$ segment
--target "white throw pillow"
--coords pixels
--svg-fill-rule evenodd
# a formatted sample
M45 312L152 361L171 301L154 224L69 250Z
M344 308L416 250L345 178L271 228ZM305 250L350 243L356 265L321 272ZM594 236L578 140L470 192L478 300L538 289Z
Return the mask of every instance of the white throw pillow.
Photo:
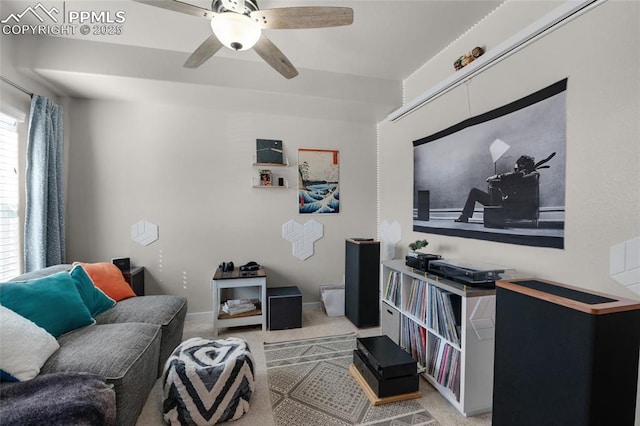
M42 366L47 360L59 347L57 340L45 330L26 318L5 307L0 305L0 369L3 373L11 376L19 381L23 381L31 379L38 375Z

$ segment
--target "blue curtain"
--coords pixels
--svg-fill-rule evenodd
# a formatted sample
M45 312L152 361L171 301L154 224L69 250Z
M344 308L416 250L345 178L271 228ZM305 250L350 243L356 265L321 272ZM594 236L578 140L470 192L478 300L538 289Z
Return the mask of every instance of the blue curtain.
M39 95L33 95L31 102L27 158L26 183L25 255L25 273L65 262L64 196L63 191L63 117L62 108L54 104L51 100Z

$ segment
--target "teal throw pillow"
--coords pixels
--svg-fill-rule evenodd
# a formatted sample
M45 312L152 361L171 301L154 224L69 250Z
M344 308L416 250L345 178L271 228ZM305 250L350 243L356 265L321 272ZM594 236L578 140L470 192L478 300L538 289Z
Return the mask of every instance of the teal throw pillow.
M70 274L66 272L60 272L49 276L29 281L0 283L0 304L10 309L35 323L55 337L78 328L96 323L82 299Z
M85 269L80 264L76 264L69 273L72 278L81 297L93 318L113 307L117 302L105 295L100 289L96 287Z

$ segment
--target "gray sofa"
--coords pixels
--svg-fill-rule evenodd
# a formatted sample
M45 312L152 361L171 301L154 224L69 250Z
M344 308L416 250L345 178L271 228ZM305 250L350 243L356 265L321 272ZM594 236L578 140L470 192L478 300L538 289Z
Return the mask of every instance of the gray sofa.
M187 300L183 297L163 295L155 296L139 296L120 301L112 308L96 317L96 324L77 329L58 337L59 348L46 362L41 369L40 374L64 372L86 372L100 375L107 383L112 384L116 395L116 423L123 426L134 425L156 380L161 376L165 361L182 340L183 329L187 308ZM11 281L24 281L71 269L71 265L57 265L38 271L21 275Z

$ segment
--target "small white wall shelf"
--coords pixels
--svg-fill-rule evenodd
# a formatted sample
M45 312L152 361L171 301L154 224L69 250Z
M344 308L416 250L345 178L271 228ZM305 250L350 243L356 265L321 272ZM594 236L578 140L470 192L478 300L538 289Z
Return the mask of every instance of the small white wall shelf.
M260 180L256 177L252 177L252 187L256 188L267 189L285 189L289 188L289 183L287 178L281 175L271 175L271 185L261 185ZM260 163L256 162L256 158L257 157L253 156L253 167L260 169L269 169L274 168L289 167L289 161L286 156L283 163ZM281 178L284 180L284 184L279 186L277 180Z
M256 167L261 167L265 168L270 167L289 167L289 162L288 157L285 157L283 163L258 163L255 156L253 156L253 166Z
M276 184L277 185L260 185L259 180L257 177L253 177L252 180L252 187L254 188L267 189L287 189L289 188L289 184L288 179L284 178L284 185L281 186Z

